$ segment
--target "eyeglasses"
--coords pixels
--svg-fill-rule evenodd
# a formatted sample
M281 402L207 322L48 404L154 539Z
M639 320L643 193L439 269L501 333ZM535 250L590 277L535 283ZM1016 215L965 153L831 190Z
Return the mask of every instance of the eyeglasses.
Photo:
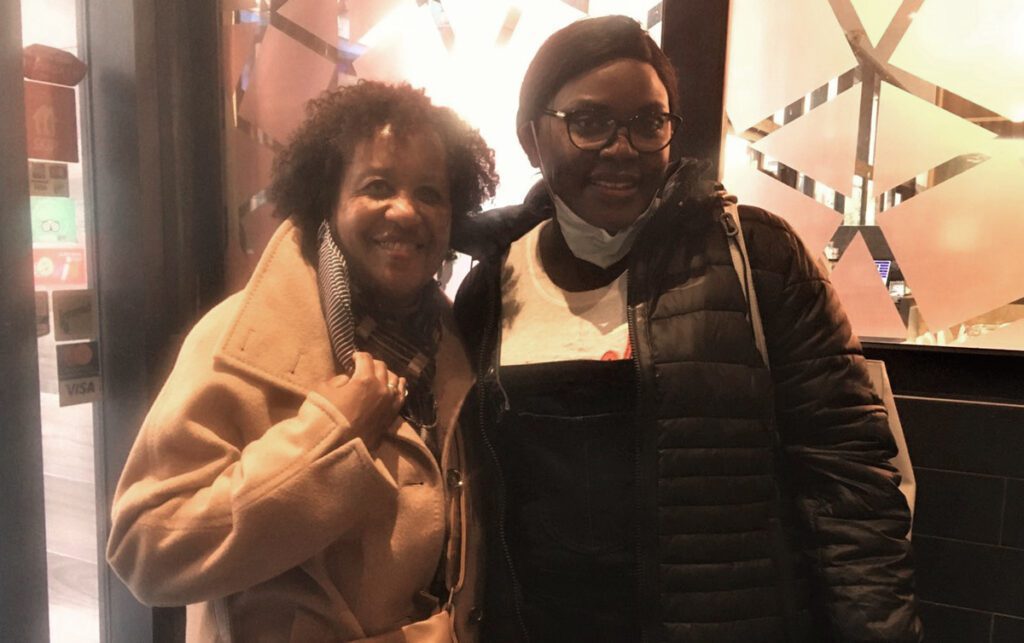
M565 122L570 141L579 149L592 151L603 149L617 136L620 127L625 127L628 141L639 152L655 152L664 149L670 142L682 119L678 115L665 112L641 112L624 121L620 121L604 112L587 109L568 111L545 109L541 113L560 119Z

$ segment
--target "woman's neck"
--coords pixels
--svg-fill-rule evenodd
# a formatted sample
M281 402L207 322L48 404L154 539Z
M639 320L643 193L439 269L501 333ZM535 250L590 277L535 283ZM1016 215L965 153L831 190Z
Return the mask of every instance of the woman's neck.
M566 291L579 292L597 289L608 285L622 274L628 263L628 255L605 269L578 258L572 253L567 244L556 219L552 218L544 224L540 231L538 240L541 263L548 276L555 285Z
M350 285L353 308L363 314L368 314L379 319L386 318L391 319L399 323L403 323L418 312L424 303L426 296L426 285L416 296L403 301L398 301L384 297L370 288L363 286L363 280L359 279L357 275L350 273Z

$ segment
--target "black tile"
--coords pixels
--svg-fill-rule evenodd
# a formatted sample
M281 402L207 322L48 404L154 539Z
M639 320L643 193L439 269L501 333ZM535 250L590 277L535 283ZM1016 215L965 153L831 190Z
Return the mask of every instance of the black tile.
M960 609L942 605L937 605L923 601L919 603L921 617L924 628L926 643L982 643L988 640L990 633L992 615L987 613Z
M1004 524L1002 538L1002 545L1024 549L1024 481L1012 479L1008 481Z
M911 458L916 467L1024 478L1024 407L1002 406L980 403L897 398L897 407L906 437Z
M894 393L901 394L974 400L989 400L1024 404L1024 353L1007 351L987 351L979 349L957 349L895 344L869 344L864 345L867 357L885 360Z
M1024 617L1024 551L1015 549L921 536L915 533L913 540L916 564L918 595L920 600L1019 617Z
M1004 478L1000 478L939 471L920 468L915 471L917 489L914 528L914 535L940 536L962 540L999 545L1004 491Z
M1024 639L1024 619L1019 619L1001 616L995 616L995 621L991 643L1021 643Z

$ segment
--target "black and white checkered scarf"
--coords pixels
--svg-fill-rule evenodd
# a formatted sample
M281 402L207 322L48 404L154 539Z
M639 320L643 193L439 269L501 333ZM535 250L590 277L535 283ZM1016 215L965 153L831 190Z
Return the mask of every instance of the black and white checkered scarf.
M319 295L338 373L351 373L353 353L357 350L365 351L386 363L391 371L406 378L408 394L401 413L421 434L433 451L436 445L431 444L437 419L435 401L432 388L435 371L435 357L440 337L440 307L443 296L435 281L427 285L417 310L407 319L398 320L381 311L361 289L351 280L344 255L336 243L328 222L323 221L318 231L318 253L317 274Z

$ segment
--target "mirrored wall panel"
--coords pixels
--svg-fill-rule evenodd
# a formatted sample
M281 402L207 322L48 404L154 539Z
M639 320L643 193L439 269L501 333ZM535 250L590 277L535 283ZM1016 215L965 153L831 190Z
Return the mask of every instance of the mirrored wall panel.
M760 205L787 219L826 266L859 335L868 340L950 346L1024 350L1024 3L1014 0L792 0L782 3L732 0L726 85L727 140L724 148L723 181L744 202Z
M639 20L660 43L663 4L657 0L347 0L292 0L278 1L221 0L223 30L222 45L230 238L227 271L230 290L241 288L278 222L263 192L269 182L273 156L301 121L305 103L323 91L365 79L401 82L424 88L435 102L452 107L473 124L496 151L496 163L501 182L494 205L519 202L540 175L528 164L515 135L515 117L520 81L531 58L546 36L570 22L589 16L624 14ZM469 262L461 261L448 272L451 285L459 281Z

